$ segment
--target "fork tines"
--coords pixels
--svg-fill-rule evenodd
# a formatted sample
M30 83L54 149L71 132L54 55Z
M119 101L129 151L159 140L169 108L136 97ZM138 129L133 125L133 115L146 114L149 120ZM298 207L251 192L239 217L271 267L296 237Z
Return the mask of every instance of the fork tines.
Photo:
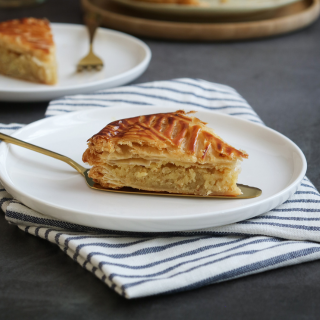
M84 70L95 70L99 71L102 69L103 65L103 61L93 53L92 48L92 46L90 46L90 50L87 56L80 60L77 66L77 71L80 72Z

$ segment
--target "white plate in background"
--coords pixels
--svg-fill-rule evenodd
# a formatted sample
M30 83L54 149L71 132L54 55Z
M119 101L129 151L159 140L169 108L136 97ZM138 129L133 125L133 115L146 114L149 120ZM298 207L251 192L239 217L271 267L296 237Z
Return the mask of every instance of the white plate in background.
M301 150L290 140L281 134L264 126L234 117L201 109L191 108L199 111L196 116L204 120L226 141L235 147L248 151L249 159L243 161L238 183L259 187L263 193L259 198L238 200L203 198L181 198L111 193L92 190L87 186L83 177L65 163L17 146L0 143L0 178L7 191L26 205L46 215L74 223L100 228L129 231L157 232L189 230L229 224L267 212L287 200L297 189L306 172L306 160ZM174 111L170 108L138 106L132 107L124 106L93 109L47 118L28 125L16 132L13 136L67 156L82 164L81 157L86 148L86 141L111 121L122 118L154 113Z
M96 71L77 73L76 68L77 62L88 53L89 47L89 41L86 27L82 25L52 23L51 25L57 50L58 76L58 84L52 85L39 84L0 75L0 100L5 101L46 101L68 95L80 94L122 85L134 80L142 74L148 66L151 58L151 52L148 46L140 40L124 33L103 28L98 28L94 42L94 52L104 61L104 68L100 71Z

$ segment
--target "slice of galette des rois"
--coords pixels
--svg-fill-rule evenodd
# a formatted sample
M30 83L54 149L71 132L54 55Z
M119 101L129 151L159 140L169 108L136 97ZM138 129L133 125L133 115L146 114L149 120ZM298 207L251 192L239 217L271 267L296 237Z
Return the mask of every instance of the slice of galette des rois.
M24 18L1 22L0 25L0 74L34 82L52 85L57 82L56 50L49 22L45 19Z
M175 112L144 115L112 122L88 140L88 147L83 156L83 161L93 166L89 172L89 177L105 188L118 189L124 187L130 187L142 190L184 194L191 194L203 196L215 195L234 196L240 195L241 191L236 185L240 169L240 163L244 158L248 158L248 154L244 151L236 149L225 142L204 122L193 116L194 111L187 112L179 110Z

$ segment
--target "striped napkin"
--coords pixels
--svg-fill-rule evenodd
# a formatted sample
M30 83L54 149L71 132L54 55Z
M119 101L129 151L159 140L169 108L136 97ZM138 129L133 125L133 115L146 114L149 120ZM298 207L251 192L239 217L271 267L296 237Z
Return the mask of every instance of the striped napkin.
M140 233L105 230L73 224L45 216L32 210L10 196L0 184L0 204L9 223L14 224L24 231L58 245L63 251L82 266L93 273L117 293L128 299L152 295L178 292L277 268L313 260L320 258L320 194L305 176L298 190L291 198L279 207L252 219L225 226L184 232L156 233ZM263 123L245 100L232 88L222 85L194 79L175 79L177 80L155 82L100 91L91 94L72 96L52 101L47 109L46 116L52 116L83 109L127 104L133 107L137 105L157 105L170 106L174 111L186 105L206 108L256 122ZM0 125L1 132L11 134L22 124Z

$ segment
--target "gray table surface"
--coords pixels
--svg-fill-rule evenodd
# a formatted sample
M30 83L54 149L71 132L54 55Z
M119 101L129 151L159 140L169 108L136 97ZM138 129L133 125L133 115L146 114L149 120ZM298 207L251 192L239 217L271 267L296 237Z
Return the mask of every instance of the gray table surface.
M0 218L0 319L9 319L161 319L320 319L320 260L275 270L174 295L152 297L128 301L117 295L98 279L73 261L56 246L43 240L24 233ZM191 43L158 41L143 39L151 48L153 55L149 68L135 83L182 77L200 78L233 86L246 98L267 125L292 139L305 153L308 163L308 176L319 190L320 186L320 21L305 29L288 35L270 39L231 43ZM0 21L27 16L46 17L53 22L81 23L81 12L79 0L49 0L44 5L23 9L0 9ZM0 123L20 122L26 124L42 118L48 103L10 103L0 102Z

